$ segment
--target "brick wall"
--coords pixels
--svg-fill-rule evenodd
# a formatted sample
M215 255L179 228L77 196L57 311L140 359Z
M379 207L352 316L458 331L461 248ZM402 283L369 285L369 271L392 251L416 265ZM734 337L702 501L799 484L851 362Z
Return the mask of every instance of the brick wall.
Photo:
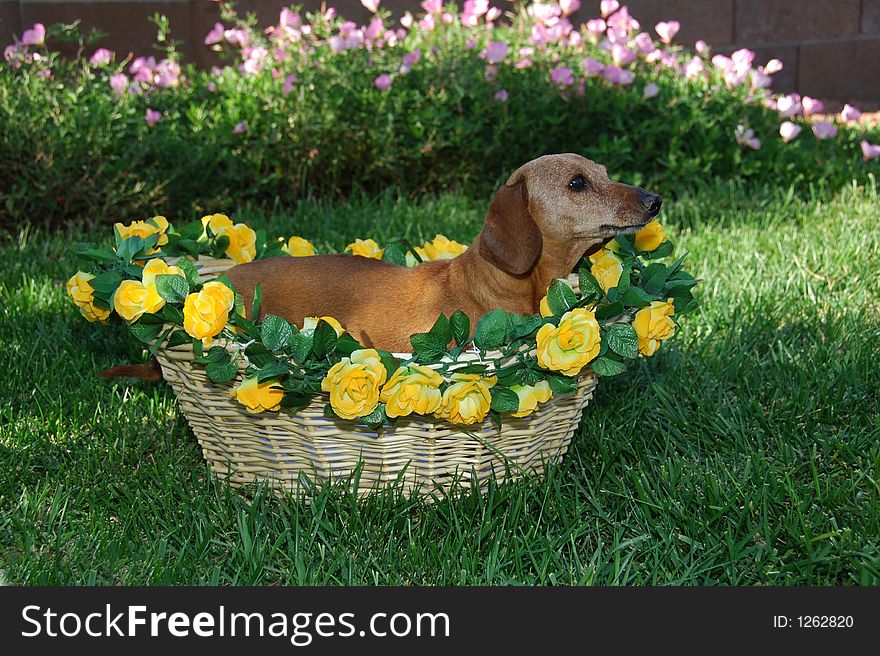
M687 46L702 37L718 51L727 52L743 46L756 50L761 61L776 57L785 62L785 70L776 76L776 88L781 91L796 91L816 97L843 100L880 101L880 0L622 0L647 29L660 20L678 19L683 25L676 41ZM109 34L101 44L121 52L148 53L156 31L147 18L157 11L169 16L173 37L185 41L183 50L187 57L205 66L213 61L211 52L203 45L203 38L217 18L217 3L201 0L0 0L0 45L34 23L71 22L79 17L84 27L96 27ZM239 10L256 11L264 26L276 20L279 10L297 0L238 0ZM358 0L328 1L345 16L362 22L369 16ZM598 1L582 0L583 7L575 19L579 22L598 15ZM417 9L418 2L385 0L382 5L399 14L406 9ZM320 7L320 0L304 0L305 7Z

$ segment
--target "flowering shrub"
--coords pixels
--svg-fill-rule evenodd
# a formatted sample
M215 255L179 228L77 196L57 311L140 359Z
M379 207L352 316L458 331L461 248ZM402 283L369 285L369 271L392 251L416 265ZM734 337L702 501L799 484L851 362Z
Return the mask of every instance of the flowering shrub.
M300 327L270 313L255 321L247 319L242 300L226 277L200 283L198 255L228 252L230 225L254 235L255 258L282 254L281 244L305 257L314 255L312 244L299 237L267 243L256 230L215 213L176 230L163 216L115 228L115 251L79 244L72 247L84 265L67 283L68 295L89 322L123 321L135 337L152 349L190 344L211 382L230 384L244 368L243 380L231 389L231 395L251 413L278 411L297 412L321 392L328 394L327 414L375 425L417 413L465 425L482 422L488 415L500 422L502 415L525 417L554 395L575 392L578 376L587 368L601 376L621 374L636 357L653 355L676 331L678 319L696 306L690 289L698 282L682 269L683 256L670 265L659 262L674 250L657 221L634 235L620 236L579 266L579 294L565 280L554 280L540 306L540 315L526 316L497 309L482 316L471 331L470 319L460 311L439 316L429 332L411 335L412 354L394 354L360 345L334 317L307 317ZM440 235L420 248L396 241L381 248L372 240L358 240L348 247L363 257L376 257L402 265L417 266L420 259L454 258L467 248ZM261 294L258 286L249 316L260 317Z
M767 86L783 64L775 59L760 66L748 49L723 57L698 41L693 52L676 44L677 21L644 26L617 2L602 2L597 17L578 27L568 18L579 2L523 3L506 16L483 1L469 0L461 10L428 0L417 15L408 13L395 23L377 1L364 4L376 13L365 26L346 21L333 10L304 15L292 10L281 11L277 24L262 32L223 5L222 19L204 39L226 58L227 65L204 72L182 63L167 38L167 25L159 20L162 56L125 57L102 48L67 62L47 45L63 31L36 25L7 47L0 68L0 112L12 119L0 121L0 218L19 220L107 219L129 212L144 214L163 206L176 213L212 210L248 201L290 200L308 192L345 194L354 187L376 190L391 185L414 194L457 187L483 192L501 176L540 153L577 151L607 165L618 176L669 191L715 175L789 184L815 181L835 187L863 174L878 151L879 135L859 132L855 107L803 131L819 102L793 94L773 97Z

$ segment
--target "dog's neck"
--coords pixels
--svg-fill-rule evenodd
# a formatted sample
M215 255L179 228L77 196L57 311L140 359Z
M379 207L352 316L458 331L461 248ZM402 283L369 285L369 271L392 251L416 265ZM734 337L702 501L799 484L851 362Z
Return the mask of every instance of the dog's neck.
M557 278L566 278L586 251L597 249L601 244L584 244L574 243L561 246L544 242L541 254L533 268L522 277L509 274L488 261L480 253L479 235L466 252L450 261L450 268L459 270L468 284L467 292L483 313L496 309L499 299L505 299L504 309L522 314L533 314L538 312L540 303L552 281Z

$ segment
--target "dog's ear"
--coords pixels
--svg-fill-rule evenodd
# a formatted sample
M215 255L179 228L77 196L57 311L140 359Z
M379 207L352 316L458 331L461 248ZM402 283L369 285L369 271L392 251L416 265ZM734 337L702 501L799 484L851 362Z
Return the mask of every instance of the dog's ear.
M519 276L524 275L532 269L541 253L543 244L543 239L540 231L529 211L529 200L526 184L521 180L513 184L502 186L497 192L490 206L480 239L479 254L502 270L512 275Z

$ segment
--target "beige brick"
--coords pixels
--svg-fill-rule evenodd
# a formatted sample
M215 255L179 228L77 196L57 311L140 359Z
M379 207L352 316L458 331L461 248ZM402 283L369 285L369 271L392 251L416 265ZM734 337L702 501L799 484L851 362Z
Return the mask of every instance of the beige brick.
M736 14L735 37L737 43L759 43L797 41L807 39L854 35L859 32L860 0L736 0Z
M859 99L880 99L880 38L848 41L810 44L801 45L798 81L799 91L803 94L821 98L831 98L840 100Z

